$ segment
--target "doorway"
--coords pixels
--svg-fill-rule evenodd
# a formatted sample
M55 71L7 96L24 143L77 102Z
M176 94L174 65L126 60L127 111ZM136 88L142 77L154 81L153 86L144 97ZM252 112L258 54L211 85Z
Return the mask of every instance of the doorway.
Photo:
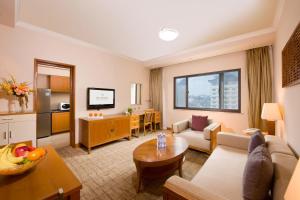
M35 59L34 62L34 109L37 113L37 120L40 120L40 122L37 121L37 136L38 141L49 138L52 136L69 132L69 143L72 147L76 147L75 140L75 65L68 64L50 61L39 59ZM48 112L48 116L50 111L50 128L49 125L49 121L47 114L43 113L45 107ZM51 95L53 100L47 103L47 99L52 98L48 96ZM41 105L44 103L48 104L46 106ZM69 97L66 101L65 99L67 95Z

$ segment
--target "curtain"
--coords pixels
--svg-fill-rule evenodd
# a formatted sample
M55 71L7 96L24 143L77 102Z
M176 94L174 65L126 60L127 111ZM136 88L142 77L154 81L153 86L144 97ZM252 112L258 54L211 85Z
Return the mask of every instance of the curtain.
M155 69L151 69L150 72L150 84L149 88L150 92L150 107L155 109L156 110L161 112L161 116L162 114L163 109L162 100L162 68L157 68ZM161 118L162 120L162 117Z
M258 128L262 130L266 130L267 126L265 121L261 119L261 114L262 108L264 103L272 102L272 75L273 73L271 65L271 60L270 55L271 47L266 46L264 47L247 50L246 55L247 53L247 70L248 88L249 98L248 119L249 127L254 128Z

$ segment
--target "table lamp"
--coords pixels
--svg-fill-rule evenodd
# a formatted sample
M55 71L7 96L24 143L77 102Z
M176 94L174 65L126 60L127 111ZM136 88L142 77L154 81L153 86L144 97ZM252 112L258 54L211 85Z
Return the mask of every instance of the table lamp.
M268 121L267 126L268 126L268 130L269 134L274 135L275 135L275 124L274 122L278 120L281 120L282 118L279 108L279 105L276 103L264 103L261 115L261 118Z
M300 163L299 160L293 174L288 186L285 194L284 197L285 200L296 200L300 199L300 189L299 191L300 185Z

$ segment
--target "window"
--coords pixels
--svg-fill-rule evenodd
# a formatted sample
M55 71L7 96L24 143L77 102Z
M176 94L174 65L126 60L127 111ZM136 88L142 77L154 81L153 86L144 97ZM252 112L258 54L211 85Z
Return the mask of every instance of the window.
M240 69L231 70L218 72L185 76L177 77L174 78L174 108L185 109L215 110L217 111L240 112Z

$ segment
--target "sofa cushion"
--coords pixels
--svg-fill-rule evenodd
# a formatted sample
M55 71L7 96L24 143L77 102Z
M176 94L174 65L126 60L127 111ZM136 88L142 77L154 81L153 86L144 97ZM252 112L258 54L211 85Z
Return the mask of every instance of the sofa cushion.
M293 156L294 156L293 152L291 150L282 139L277 136L267 135L265 136L266 144L268 149L271 154L276 153L280 153L287 154Z
M210 142L209 140L205 140L203 132L199 131L194 131L189 128L189 129L186 130L178 134L176 134L176 136L184 138L188 143L190 147L198 148L200 150L205 150L209 151L210 149Z
M205 130L204 129L208 124L208 116L199 116L193 115L192 118L192 130L201 131Z
M222 146L218 145L203 166L191 181L193 183L206 190L230 200L241 200L242 196L242 185L243 171L247 160L248 154L247 150L238 149L226 146Z
M284 195L291 178L294 170L298 161L295 156L279 153L274 153L271 155L274 168L273 179L272 194L273 200L280 200L284 199Z
M248 148L248 152L249 154L258 146L262 144L265 144L265 139L263 135L260 131L256 131L251 137Z
M243 181L243 195L244 199L249 200L263 200L268 199L271 183L273 175L273 166L270 154L264 144L258 146L250 153L244 170Z

